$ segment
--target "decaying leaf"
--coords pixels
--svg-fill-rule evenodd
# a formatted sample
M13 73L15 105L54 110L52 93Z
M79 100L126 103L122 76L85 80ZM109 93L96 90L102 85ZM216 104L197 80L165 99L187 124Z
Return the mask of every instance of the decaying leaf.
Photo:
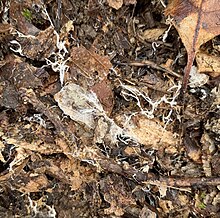
M121 8L124 2L125 5L133 4L136 4L137 1L135 0L107 0L108 3L110 7L111 7L117 10Z
M80 124L84 124L91 129L95 129L94 140L96 142L102 142L104 136L111 143L115 143L118 135L122 134L122 129L114 123L114 121L108 117L103 108L95 93L94 92L85 90L84 88L78 85L73 83L69 83L62 88L60 92L57 93L54 97L58 104L61 110L73 120L80 123Z
M160 207L161 207L164 212L164 213L168 214L170 211L171 210L174 208L173 205L172 201L165 200L161 200L160 198L159 203Z
M192 88L196 87L200 87L208 82L209 78L209 76L207 75L202 73L198 73L197 67L193 66L192 67L190 72L189 85Z
M156 28L152 29L148 29L144 31L142 32L144 33L140 33L142 38L147 41L151 42L155 40L159 40L157 39L165 32L166 28Z
M19 32L21 32L24 34L30 35L34 35L38 33L40 30L32 24L31 24L30 20L26 19L24 15L23 17L23 13L26 9L27 11L27 2L29 1L23 1L21 2L16 0L12 0L11 5L10 3L10 8L11 22Z
M174 151L176 150L175 147L177 140L174 136L173 133L166 130L154 120L151 120L145 117L136 117L134 122L132 121L125 127L127 130L128 135L129 135L134 138L140 143L145 145L147 147L145 148L150 148L158 150L158 149L162 149L162 147L170 147L168 146L174 147Z
M5 59L6 63L0 69L0 81L8 81L12 84L18 89L22 87L26 87L32 88L42 86L42 83L40 79L35 76L35 74L37 70L37 68L27 62L24 62L24 60L18 56L12 55L8 55Z
M103 110L102 106L97 98L97 96L92 92L87 91L83 88L73 83L69 83L69 84L63 87L60 92L55 95L54 97L62 111L72 119L78 122L80 122L86 124L89 128L94 128L94 116L100 114L104 111Z
M220 7L219 0L172 0L169 4L165 12L166 15L170 15L174 18L173 22L180 36L182 41L186 48L188 55L188 61L186 66L185 71L183 82L183 88L185 92L187 86L190 70L192 66L195 56L199 49L201 45L220 34L219 15Z
M37 192L46 188L50 185L49 184L47 177L44 175L31 174L29 175L21 174L16 178L16 182L14 183L18 190L22 192L23 193L28 193Z
M122 7L123 3L123 0L107 0L108 3L110 7L111 7L117 10Z
M103 108L107 114L108 115L110 115L112 111L114 104L113 105L114 100L114 96L113 95L111 83L107 80L103 80L99 82L98 83L91 87L91 89L97 96L99 100L103 107Z
M152 218L156 218L157 216L157 214L149 209L146 205L142 208L140 215L138 216L141 218L147 218L145 217Z
M89 49L89 50L82 46L78 47L74 47L71 51L71 60L73 64L71 68L75 67L84 77L81 85L86 89L92 90L97 96L107 114L110 115L111 111L112 111L114 102L114 98L112 90L111 83L107 78L108 72L109 74L109 69L112 68L112 64L107 56L102 56L96 53L95 49L93 47Z
M16 42L16 40L11 41L12 47L14 48L10 48L15 52L21 54L19 55L25 56L31 59L43 61L45 61L45 57L46 58L50 57L53 52L57 49L56 45L57 37L54 33L54 27L50 27L42 31L39 31L35 36L19 37Z
M212 76L215 77L220 76L220 57L208 54L204 52L198 52L196 56L196 60L198 67L198 72L203 72L207 73Z
M97 77L96 73L101 78L99 79L104 79L108 73L109 69L113 66L112 65L107 56L101 56L98 54L92 49L89 50L82 46L78 47L74 47L71 51L71 55L72 61L75 66L80 69L81 73L87 77L91 78L93 77Z
M131 191L130 193L125 190L128 188L124 183L122 179L118 176L109 176L101 181L100 182L100 188L106 202L107 201L110 205L110 207L106 209L105 208L105 213L108 214L114 214L117 216L121 216L124 214L126 206L129 205L135 205L135 201L134 200L131 196Z

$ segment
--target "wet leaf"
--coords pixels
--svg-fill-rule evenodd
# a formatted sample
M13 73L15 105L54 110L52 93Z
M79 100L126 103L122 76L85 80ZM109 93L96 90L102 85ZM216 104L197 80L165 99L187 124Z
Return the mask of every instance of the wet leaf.
M183 88L185 91L187 86L190 70L196 55L201 45L205 43L216 36L220 34L220 19L219 15L220 7L219 0L175 0L170 2L165 12L166 15L170 15L174 18L173 22L180 36L183 43L186 48L188 55L188 60L183 81Z

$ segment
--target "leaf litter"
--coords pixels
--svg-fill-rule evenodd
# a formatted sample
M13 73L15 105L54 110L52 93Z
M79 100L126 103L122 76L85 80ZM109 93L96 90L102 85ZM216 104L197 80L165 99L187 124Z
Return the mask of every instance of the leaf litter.
M218 1L212 1L208 6L206 1L175 1L169 4L166 13L172 15L177 32L167 24L164 14L165 1L87 1L76 1L74 5L66 0L59 6L54 2L26 1L22 2L14 0L10 5L6 1L1 5L0 16L3 28L0 33L1 44L0 49L0 140L0 181L2 189L2 198L0 214L22 217L157 217L177 217L181 213L184 217L194 216L217 217L219 212L219 189L220 181L218 164L219 160L219 100L218 65L214 64L218 57L218 30L216 22L215 10L210 12L211 8L218 8ZM181 123L181 104L179 100L182 76L186 64L190 70L195 54L198 69L193 65L187 97L187 106L185 112L185 120ZM188 54L188 65L183 53L185 47ZM184 129L186 135L181 139L181 130ZM185 30L188 24L192 25L190 31ZM57 9L59 17L52 8ZM182 8L184 13L178 13ZM187 73L185 69L185 84ZM184 45L180 43L179 36Z

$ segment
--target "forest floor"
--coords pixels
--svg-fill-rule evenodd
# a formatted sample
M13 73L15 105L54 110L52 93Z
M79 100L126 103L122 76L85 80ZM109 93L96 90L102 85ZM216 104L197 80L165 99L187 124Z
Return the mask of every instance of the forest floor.
M164 15L166 1L154 0L117 0L85 0L47 0L43 1L37 0L2 0L0 6L0 170L0 217L55 217L64 218L125 217L129 218L160 217L220 217L220 156L219 152L220 146L220 70L209 74L199 73L195 61L184 101L181 92L181 87L184 69L187 63L187 53L176 30L172 25L170 19ZM220 38L219 35L201 47L203 51L220 58Z

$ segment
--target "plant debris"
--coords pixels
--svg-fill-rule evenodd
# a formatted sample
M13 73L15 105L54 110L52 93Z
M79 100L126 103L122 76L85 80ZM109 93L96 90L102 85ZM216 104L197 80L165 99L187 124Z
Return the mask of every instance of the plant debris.
M220 172L219 168L220 116L220 106L219 66L220 50L218 1L182 1L178 0L169 2L161 0L106 0L71 1L5 0L0 3L0 169L0 217L131 217L135 218L154 217L218 217L220 213ZM182 115L181 87L182 79L185 90L185 107ZM186 86L189 74L189 87Z

